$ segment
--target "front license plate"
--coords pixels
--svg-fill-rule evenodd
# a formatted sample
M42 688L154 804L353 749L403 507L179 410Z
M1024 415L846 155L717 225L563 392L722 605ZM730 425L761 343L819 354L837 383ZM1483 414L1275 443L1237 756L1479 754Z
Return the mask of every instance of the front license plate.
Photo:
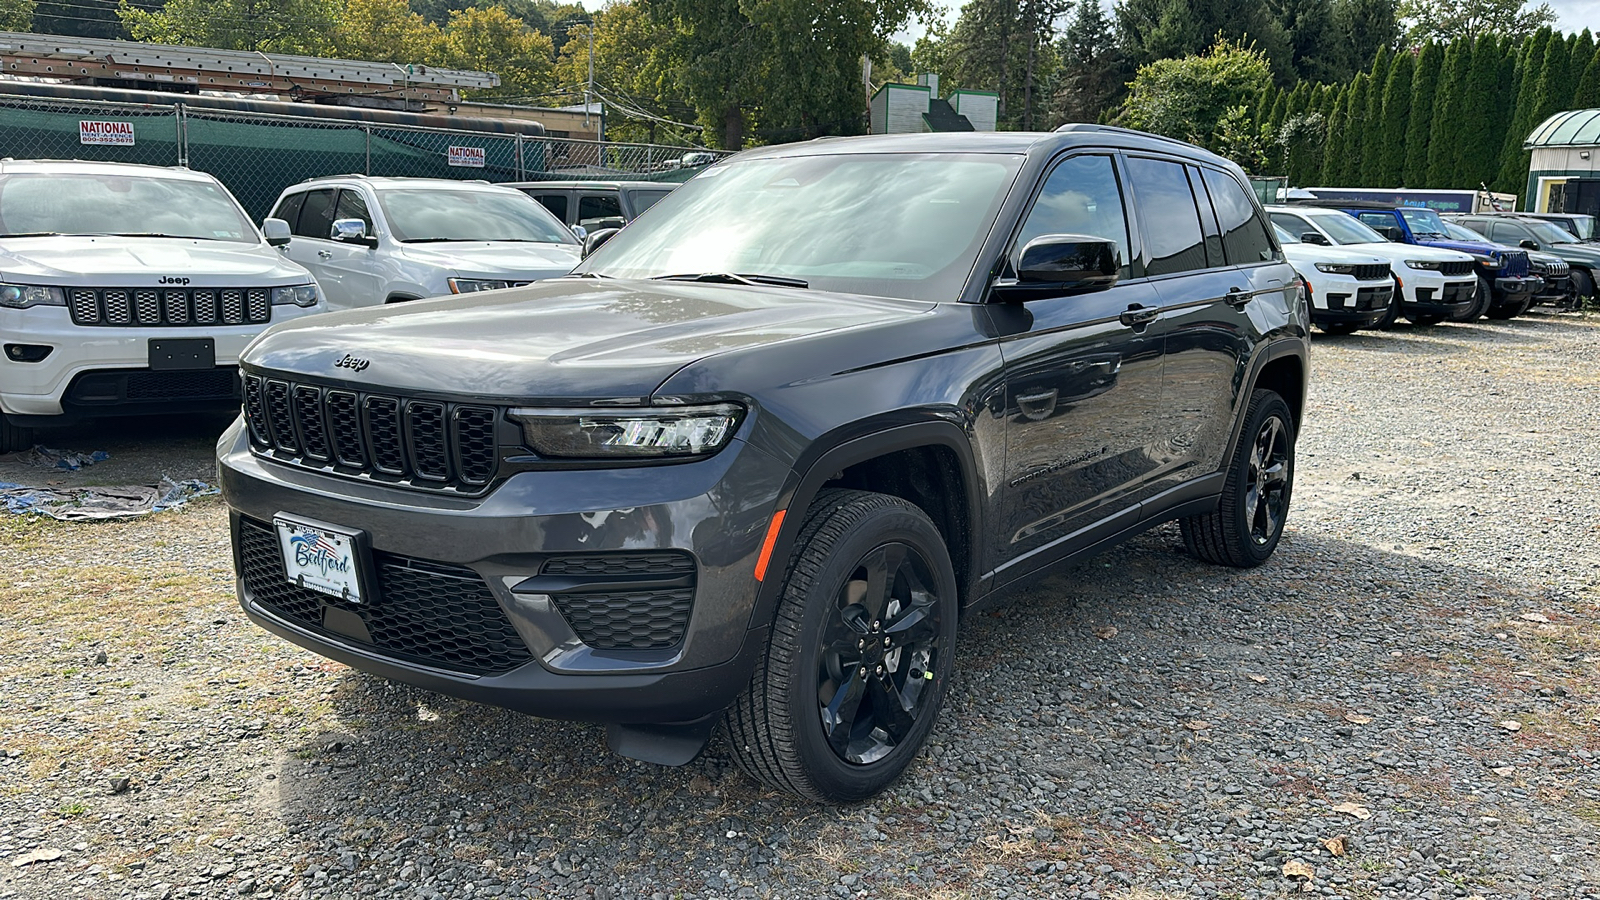
M362 603L354 535L275 516L274 522L280 538L288 581L300 587L317 591L355 603Z
M215 368L216 362L214 338L181 338L177 339L149 339L148 366L153 370L201 370Z

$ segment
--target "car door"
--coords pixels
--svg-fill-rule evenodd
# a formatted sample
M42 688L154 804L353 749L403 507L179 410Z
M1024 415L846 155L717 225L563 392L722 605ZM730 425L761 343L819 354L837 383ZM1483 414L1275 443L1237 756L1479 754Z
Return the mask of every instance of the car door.
M570 201L570 191L540 191L529 194L536 200L544 206L559 220L569 226L576 224L576 220L570 215L574 210Z
M385 302L388 276L384 269L383 258L377 247L351 242L330 240L321 241L315 252L327 275L328 281L318 280L328 294L330 308L340 309L379 305ZM362 221L369 237L378 237L378 230L366 198L359 188L346 187L339 189L334 206L333 220L356 219Z
M1530 230L1519 223L1507 221L1493 221L1490 225L1490 232L1487 236L1491 241L1511 247L1520 247L1523 240L1535 240Z
M1154 279L1161 301L1166 344L1160 418L1164 432L1158 488L1181 494L1184 486L1217 471L1230 448L1234 423L1246 403L1252 354L1266 332L1287 326L1295 289L1293 272L1270 237L1268 227L1246 189L1233 175L1219 169L1184 165L1183 170L1206 237L1206 265L1200 270ZM1133 184L1142 210L1177 208L1184 198L1174 163L1166 162L1146 174L1130 160ZM1145 193L1158 188L1152 178L1162 178L1163 199L1152 207ZM1143 216L1145 228L1161 228L1165 217Z
M1062 159L1045 175L1012 243L1011 260L1029 240L1044 234L1086 234L1116 240L1122 256L1121 280L1111 288L1095 292L994 305L993 316L1003 323L1001 350L1005 365L1004 415L1006 419L1005 495L998 538L1003 583L1070 553L1122 519L1155 468L1150 445L1156 434L1149 426L1161 392L1162 345L1158 325L1152 321L1160 302L1134 253L1117 160L1113 154L1086 153Z
M290 259L309 270L318 282L330 307L334 306L333 287L328 280L327 261L318 252L327 244L335 210L336 188L315 189L287 196L280 204L278 215L289 222L293 236L285 250Z

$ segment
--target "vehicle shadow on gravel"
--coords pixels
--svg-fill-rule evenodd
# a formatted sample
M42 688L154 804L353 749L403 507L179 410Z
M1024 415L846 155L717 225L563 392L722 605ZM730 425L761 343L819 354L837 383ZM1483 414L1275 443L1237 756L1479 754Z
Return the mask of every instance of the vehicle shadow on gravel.
M214 482L216 473L214 444L236 415L234 413L175 416L136 416L87 421L65 428L42 429L35 432L35 446L85 455L104 450L110 458L73 471L58 467L26 451L0 456L0 481L36 486L48 484L74 486L154 484L165 478L176 481L192 479Z
M478 885L561 895L596 886L617 896L647 896L657 887L719 894L782 877L782 890L821 895L849 871L912 872L910 883L861 881L874 895L962 884L997 865L1028 877L1054 876L1031 861L1103 859L1134 873L1180 874L1191 853L1211 854L1209 876L1231 884L1281 883L1281 852L1320 852L1314 839L1343 833L1372 854L1421 851L1490 884L1498 875L1481 860L1485 840L1519 872L1536 871L1563 879L1600 873L1551 863L1600 837L1577 791L1595 787L1594 689L1584 655L1600 647L1565 603L1517 582L1515 571L1491 572L1292 530L1270 564L1247 572L1206 566L1183 554L1175 528L1168 526L1029 588L964 625L950 701L923 755L884 798L857 807L828 809L764 790L732 768L718 737L697 761L673 770L611 756L599 726L534 719L345 672L327 695L344 730L310 735L280 765L278 813L303 846L310 884L350 878L416 886L445 859L468 866ZM1476 820L1483 816L1545 821L1542 831L1497 844ZM1356 882L1377 877L1357 860L1322 860ZM1261 846L1266 808L1281 839ZM1162 837L1178 826L1196 836L1179 847ZM1331 808L1355 802L1370 821Z

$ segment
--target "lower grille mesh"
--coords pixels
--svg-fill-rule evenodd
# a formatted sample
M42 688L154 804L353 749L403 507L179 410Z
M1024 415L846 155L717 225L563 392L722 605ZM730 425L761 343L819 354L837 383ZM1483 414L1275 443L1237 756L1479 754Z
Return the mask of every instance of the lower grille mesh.
M379 655L469 674L500 674L527 663L533 658L483 580L469 569L378 552L373 553L374 583L364 603L351 604L287 582L279 541L272 526L241 518L236 538L240 571L248 598L285 620L307 630L347 643L353 638L323 628L324 609L332 608L359 616L370 634L370 645Z

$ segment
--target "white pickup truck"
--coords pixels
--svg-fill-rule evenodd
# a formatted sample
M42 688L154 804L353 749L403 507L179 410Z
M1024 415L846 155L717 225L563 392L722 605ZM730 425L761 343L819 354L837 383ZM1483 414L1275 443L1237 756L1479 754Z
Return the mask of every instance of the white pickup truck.
M320 290L310 273L274 250L289 234L261 234L225 187L210 175L187 170L115 163L0 159L0 452L26 448L33 440L32 429L90 417L232 409L240 405L236 360L246 344L270 324L324 311Z

